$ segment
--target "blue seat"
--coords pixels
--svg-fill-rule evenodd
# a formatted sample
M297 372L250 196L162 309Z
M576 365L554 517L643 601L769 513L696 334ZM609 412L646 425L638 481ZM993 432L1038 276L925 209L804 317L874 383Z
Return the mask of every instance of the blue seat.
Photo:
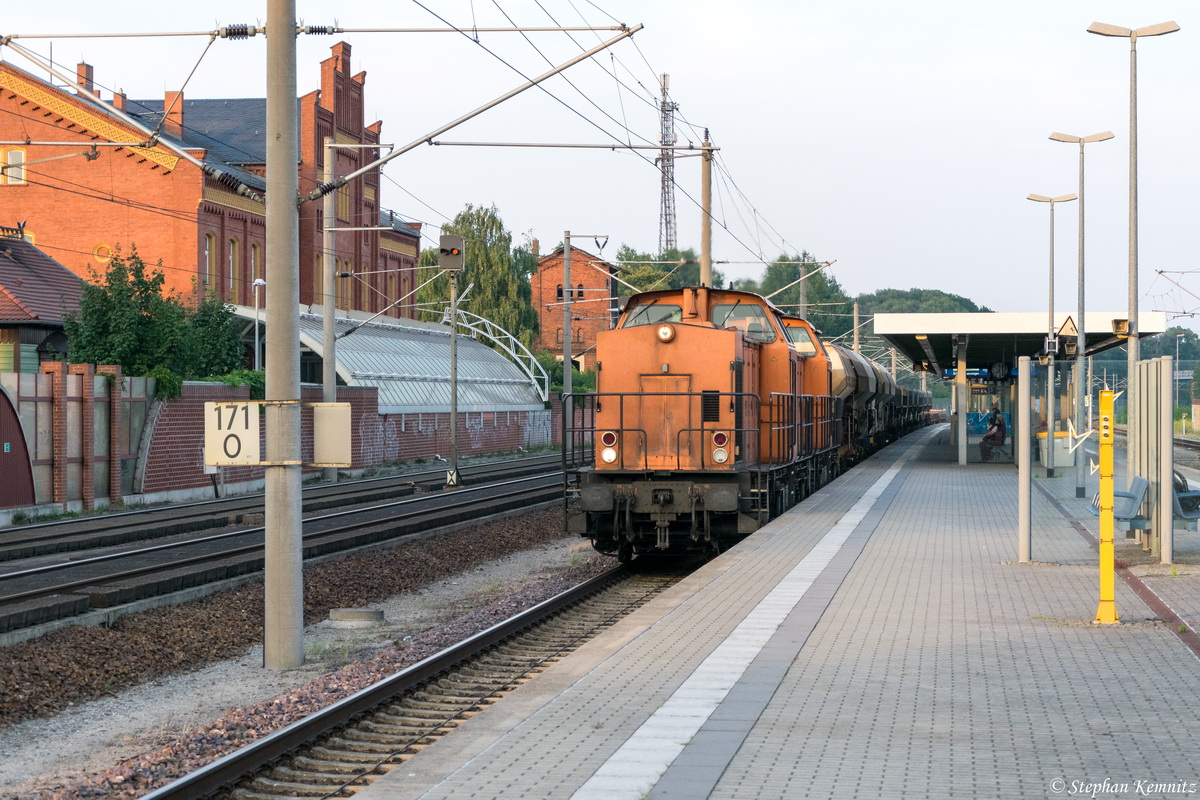
M1131 483L1128 491L1114 491L1114 518L1123 529L1131 530L1148 529L1150 525L1150 520L1139 513L1149 487L1149 481L1141 476L1136 476ZM1100 513L1099 502L1098 492L1093 498L1088 508L1093 515L1098 517ZM1175 501L1178 509L1178 500Z
M1194 503L1184 503L1188 500L1200 500L1200 490L1180 491L1176 490L1173 494L1173 501L1174 515L1176 519L1184 521L1184 527L1189 530L1195 530L1197 526L1197 520L1200 520L1200 502ZM1190 510L1185 510L1184 504L1194 507Z

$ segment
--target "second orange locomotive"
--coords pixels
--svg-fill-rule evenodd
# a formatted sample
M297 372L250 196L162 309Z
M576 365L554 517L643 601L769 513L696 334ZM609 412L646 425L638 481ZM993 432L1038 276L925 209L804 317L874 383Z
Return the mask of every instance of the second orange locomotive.
M870 451L919 425L929 404L928 394L899 389L883 369L854 352L823 342L807 320L786 315L759 294L701 287L641 293L625 302L615 329L597 335L597 392L567 397L563 446L567 462L567 529L591 538L596 549L627 560L640 552L721 551L808 495Z

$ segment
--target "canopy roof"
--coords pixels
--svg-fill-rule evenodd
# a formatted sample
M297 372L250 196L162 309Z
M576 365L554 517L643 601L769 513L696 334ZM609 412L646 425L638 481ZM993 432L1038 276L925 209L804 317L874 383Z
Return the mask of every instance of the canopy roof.
M380 318L364 323L362 313L359 320L340 316L335 321L335 335L339 336L354 328L354 333L336 339L336 373L345 385L378 387L380 414L449 412L450 400L450 326L417 321ZM458 411L462 412L542 410L545 398L543 385L498 351L459 332L457 352ZM325 352L322 315L301 311L299 317L301 350L322 357ZM237 306L234 313L252 323L255 318L255 309ZM265 312L259 320L265 324Z
M957 345L964 344L967 369L990 369L999 364L1015 369L1017 358L1023 356L1036 357L1042 354L1049 329L1049 315L1042 312L1021 312L985 313L882 313L874 315L874 331L913 363L914 370L934 372L940 377L957 367ZM1127 320L1127 312L1087 312L1085 318L1086 355L1093 355L1122 345L1126 340L1114 335L1114 322ZM1139 312L1139 338L1156 335L1166 330L1166 315L1162 312ZM1054 327L1059 336L1059 357L1064 357L1063 340L1075 337L1075 318L1066 312L1055 312Z

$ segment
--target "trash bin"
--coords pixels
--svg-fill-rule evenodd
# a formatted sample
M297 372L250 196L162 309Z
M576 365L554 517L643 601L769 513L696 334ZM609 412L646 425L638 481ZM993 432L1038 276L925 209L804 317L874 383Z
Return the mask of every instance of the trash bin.
M1069 431L1057 431L1053 434L1055 438L1054 467L1070 466L1074 464L1074 454L1070 452L1070 444ZM1039 462L1042 466L1046 466L1047 456L1047 433L1044 431L1037 434L1038 442Z

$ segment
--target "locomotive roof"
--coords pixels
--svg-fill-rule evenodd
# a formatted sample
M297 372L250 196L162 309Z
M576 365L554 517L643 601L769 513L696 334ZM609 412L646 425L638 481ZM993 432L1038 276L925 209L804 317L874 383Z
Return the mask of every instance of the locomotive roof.
M687 291L695 291L703 288L710 292L726 296L737 296L744 298L743 302L754 302L764 305L780 315L784 315L783 311L776 306L767 298L756 293L741 290L710 287L691 286L675 289L669 289L641 292L630 296L622 305L622 311L636 304L641 304L673 296L678 296Z

